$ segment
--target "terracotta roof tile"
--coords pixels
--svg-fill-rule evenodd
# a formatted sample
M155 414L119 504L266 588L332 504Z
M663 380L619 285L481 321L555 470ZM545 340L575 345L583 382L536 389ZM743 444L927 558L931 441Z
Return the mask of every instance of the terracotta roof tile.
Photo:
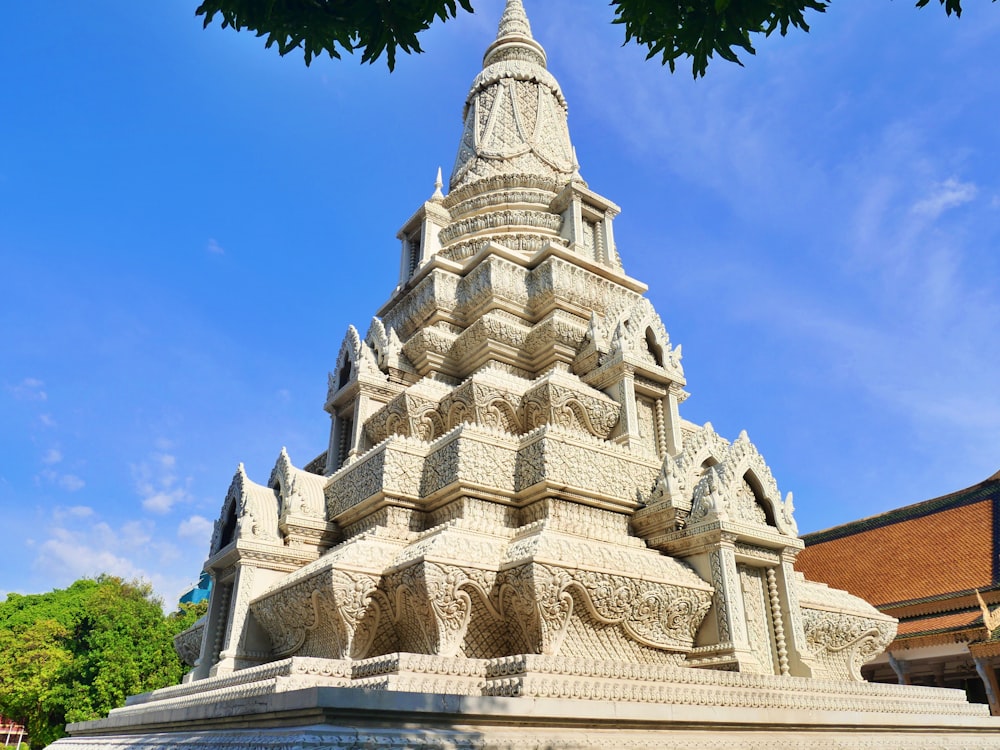
M901 620L898 627L897 637L911 636L941 632L951 630L968 630L969 626L977 623L981 626L981 611L975 610L908 620Z
M1000 470L982 482L965 489L896 509L877 515L860 519L838 526L804 535L803 539L807 545L823 542L906 520L935 513L945 509L957 507L988 499L1000 500Z
M859 527L852 533L823 540L825 532L806 536L807 547L799 555L795 567L808 578L846 590L878 606L990 586L993 582L993 501L988 497L977 502L939 509L916 517L903 515L897 520L869 528ZM817 539L810 545L810 536Z

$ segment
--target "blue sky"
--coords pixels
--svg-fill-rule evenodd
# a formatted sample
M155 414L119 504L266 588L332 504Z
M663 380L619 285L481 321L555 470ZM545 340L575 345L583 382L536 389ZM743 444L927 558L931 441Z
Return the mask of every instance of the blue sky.
M438 165L448 174L457 148L462 103L501 13L501 0L476 0L477 14L434 26L421 40L427 54L400 58L395 74L350 58L305 66L297 55L282 59L249 34L202 28L191 3L107 2L81 4L16 3L7 9L7 38L0 48L0 444L0 503L6 528L0 591L40 592L98 572L148 577L169 602L198 576L227 486L240 460L254 480L265 482L282 445L301 466L325 448L329 421L322 409L326 383L348 323L363 329L397 282L399 227L430 194ZM746 428L785 491L793 491L800 529L813 531L969 486L1000 469L1000 78L995 71L1000 9L971 1L962 19L888 0L838 0L809 33L762 40L744 68L715 61L706 79L671 73L622 40L605 3L534 0L526 8L570 104L570 131L589 186L624 207L615 232L627 272L645 282L675 344L683 344L690 394L681 414L732 439Z

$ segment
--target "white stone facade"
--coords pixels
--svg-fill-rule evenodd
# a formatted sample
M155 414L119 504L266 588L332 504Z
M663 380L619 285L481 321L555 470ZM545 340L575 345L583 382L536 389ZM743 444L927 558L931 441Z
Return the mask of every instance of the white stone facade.
M510 0L465 103L463 132L447 196L439 188L403 227L400 284L362 335L351 325L329 379L330 442L327 451L300 470L283 450L266 485L254 484L240 465L222 508L206 565L214 583L207 617L177 640L178 651L194 667L184 685L137 697L103 721L77 725L62 747L368 747L625 747L795 747L996 747L993 724L956 692L860 683L860 665L878 655L895 636L896 622L853 595L804 580L792 570L800 542L791 505L745 432L732 442L679 416L686 386L680 355L639 282L624 274L612 227L619 209L582 181L567 127L566 102L518 0ZM940 744L962 727L963 744ZM529 716L535 728L515 730Z

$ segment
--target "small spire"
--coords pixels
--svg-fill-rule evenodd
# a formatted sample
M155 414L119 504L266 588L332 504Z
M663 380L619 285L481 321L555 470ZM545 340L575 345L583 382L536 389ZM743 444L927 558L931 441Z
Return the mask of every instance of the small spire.
M491 64L500 50L514 46L528 51L529 56L533 61L545 68L546 62L545 52L539 43L533 39L530 24L521 0L507 0L506 5L499 24L497 36L484 55L484 66Z
M577 157L576 147L572 146L573 164L574 171L570 181L581 184L582 186L587 187L587 183L581 175L579 161Z
M497 39L509 36L521 36L533 39L529 22L521 0L508 0L499 24Z
M443 201L444 197L442 190L443 184L441 167L439 166L437 170L436 180L434 184L435 190L430 199L430 201L435 202Z

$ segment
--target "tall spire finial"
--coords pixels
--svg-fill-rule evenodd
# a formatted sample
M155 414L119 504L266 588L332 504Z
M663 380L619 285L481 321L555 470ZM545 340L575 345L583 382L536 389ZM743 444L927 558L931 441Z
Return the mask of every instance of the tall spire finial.
M439 165L437 172L435 183L434 182L435 189L430 199L433 202L438 202L443 201L444 197L442 190L443 184L441 167Z
M497 39L510 36L519 36L532 38L530 25L521 0L508 0L499 24Z
M533 38L529 21L521 0L507 0L499 25L496 39L487 50L484 57L484 67L509 56L500 54L515 47L521 53L515 53L513 57L521 59L529 59L545 68L546 62L545 52L539 43Z

